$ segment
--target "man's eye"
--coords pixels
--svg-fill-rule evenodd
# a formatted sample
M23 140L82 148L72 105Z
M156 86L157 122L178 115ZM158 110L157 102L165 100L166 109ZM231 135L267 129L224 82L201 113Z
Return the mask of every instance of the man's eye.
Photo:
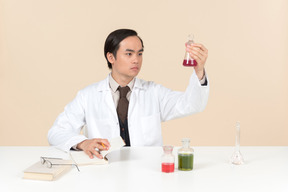
M133 54L131 53L126 53L126 55L131 56Z
M143 55L143 54L142 52L137 55L141 56Z

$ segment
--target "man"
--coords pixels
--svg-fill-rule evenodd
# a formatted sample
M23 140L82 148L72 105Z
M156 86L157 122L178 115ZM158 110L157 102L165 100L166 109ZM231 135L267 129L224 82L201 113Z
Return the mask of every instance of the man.
M186 51L189 52L190 56L197 61L198 65L194 67L188 86L185 92L179 92L173 91L155 83L142 80L136 77L140 71L142 64L142 60L144 48L143 41L134 30L126 29L119 29L109 34L105 42L104 53L111 72L106 79L91 85L78 92L76 98L66 106L64 112L60 114L48 134L49 143L56 146L64 151L68 151L72 148L79 150L83 150L91 159L94 155L101 159L103 157L97 152L100 150L107 150L110 146L108 139L121 135L127 146L162 146L161 122L180 117L186 116L204 110L207 103L209 91L209 86L208 81L205 75L204 67L208 54L208 50L201 44L186 45ZM86 127L87 137L79 133L84 125Z

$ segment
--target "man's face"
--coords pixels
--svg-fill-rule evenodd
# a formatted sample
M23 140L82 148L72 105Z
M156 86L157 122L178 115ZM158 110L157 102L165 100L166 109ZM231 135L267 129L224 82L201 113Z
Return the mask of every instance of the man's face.
M142 58L143 48L140 39L136 36L129 36L120 42L119 47L119 48L116 54L116 59L111 53L110 57L114 57L109 61L112 65L112 74L113 78L118 79L128 79L132 80L135 76L137 76L140 71L142 64Z

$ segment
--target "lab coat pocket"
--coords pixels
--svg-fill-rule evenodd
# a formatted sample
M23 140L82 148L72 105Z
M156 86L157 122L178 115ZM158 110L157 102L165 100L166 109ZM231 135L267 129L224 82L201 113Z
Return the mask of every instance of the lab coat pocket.
M144 139L144 145L147 146L158 146L162 145L162 141L161 126L160 113L157 113L150 116L144 117L141 118L141 122Z

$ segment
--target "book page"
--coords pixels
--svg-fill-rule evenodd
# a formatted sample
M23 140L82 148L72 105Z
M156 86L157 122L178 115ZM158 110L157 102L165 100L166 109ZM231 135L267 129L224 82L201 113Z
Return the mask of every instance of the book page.
M103 159L99 159L95 155L93 159L89 159L91 158L83 151L71 151L70 153L71 157L75 162L77 165L81 165L98 164L107 164L108 162L109 161L105 158L107 154L113 151L118 150L125 145L124 141L123 140L121 136L114 138L109 141L110 143L110 147L108 151L102 151L100 152L103 157Z
M123 137L118 136L120 137L116 137L110 140L109 143L110 141L110 146L109 150L105 151L100 151L101 155L104 157L109 153L113 151L118 150L125 145L125 143L122 138Z
M78 166L83 165L101 164L106 164L109 162L104 159L100 159L97 157L95 155L93 159L89 159L91 158L83 151L73 151L71 152L70 153L71 157Z
M69 160L71 159L69 153L63 151L57 148L57 147L52 146L50 147L46 150L45 149L42 153L41 151L41 157L59 158L63 159L64 160Z

